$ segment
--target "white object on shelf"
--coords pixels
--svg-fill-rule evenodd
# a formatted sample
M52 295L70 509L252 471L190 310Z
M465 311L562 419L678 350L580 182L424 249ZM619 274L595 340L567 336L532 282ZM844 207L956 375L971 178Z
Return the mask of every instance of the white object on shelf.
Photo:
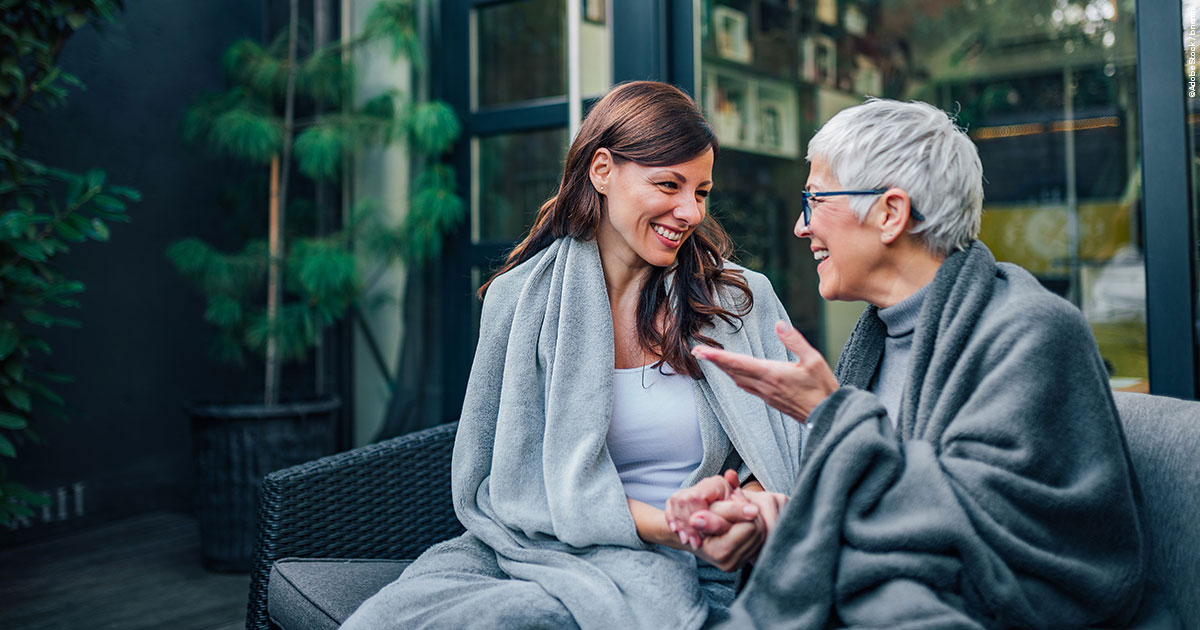
M752 56L752 50L748 35L748 19L745 13L726 6L717 6L712 9L711 19L715 40L717 53L723 58L742 63L750 63Z
M791 83L756 77L725 68L706 67L703 74L702 103L722 147L787 158L799 158L799 113L797 87Z

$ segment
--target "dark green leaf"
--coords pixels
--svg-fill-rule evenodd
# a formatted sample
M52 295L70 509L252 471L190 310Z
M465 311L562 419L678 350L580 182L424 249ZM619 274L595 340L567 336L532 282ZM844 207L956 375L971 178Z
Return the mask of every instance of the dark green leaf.
M46 254L41 245L36 242L25 242L20 241L12 243L12 248L23 258L27 260L31 260L36 263L41 263L46 262Z
M44 380L57 383L72 383L76 381L75 377L71 375L41 370L37 370L36 373L37 377Z
M205 320L214 325L223 328L228 328L240 325L242 318L242 307L238 301L224 295L217 295L210 298L204 317Z
M260 114L247 108L237 107L226 112L215 120L211 131L210 140L215 148L231 155L261 164L269 163L283 145L283 130L281 122L273 117Z
M26 309L22 311L23 318L32 324L45 327L49 327L57 325L66 327L77 328L81 326L81 322L69 318L57 317L35 309Z
M24 234L31 224L29 213L17 210L12 210L0 215L0 238L16 238Z
M72 242L82 242L86 240L86 236L67 221L62 221L54 226L56 233L65 240Z
M20 335L14 323L10 321L5 321L0 324L0 359L7 358L16 348L20 340Z
M334 125L322 124L305 129L296 139L294 148L299 161L300 171L315 179L333 179L339 174L341 167L342 148L344 141L341 130Z
M86 232L89 236L95 240L105 242L109 240L110 236L110 231L107 225L101 220L97 218L93 218L90 223L90 230Z
M414 196L400 236L404 239L406 256L410 262L419 263L438 253L445 235L461 221L465 213L465 204L455 192L453 171L442 165L425 170L417 179L417 191Z
M38 397L51 404L60 407L65 405L65 401L56 393L44 385L30 380L26 385L32 393L37 395Z
M351 66L343 62L340 47L333 45L321 49L299 64L296 79L296 87L299 93L304 94L331 110L338 110L344 94L348 93L353 80Z
M126 204L112 196L102 194L98 194L91 198L91 202L103 210L110 212L122 212L126 210Z
M7 399L16 409L27 413L31 411L31 400L29 394L24 390L14 386L8 386L3 388L4 395Z
M422 59L420 43L416 33L416 18L413 3L408 0L386 0L376 4L367 17L364 29L368 37L381 39L391 42L393 59L406 55L414 65L418 67L422 65Z
M106 172L99 169L92 169L87 172L85 176L87 188L99 189L103 186L107 178Z
M24 379L24 363L18 358L13 358L4 362L4 373L13 381L19 383Z
M361 108L362 113L368 116L391 121L396 115L396 110L395 101L399 92L393 89L378 95L364 102Z
M0 455L12 458L16 458L16 449L10 440L4 435L0 434Z
M0 412L0 428L15 430L25 429L28 425L28 421L22 417L8 413Z
M33 309L25 309L22 313L25 320L35 325L49 327L53 325L53 317L43 312Z
M418 104L413 110L410 126L413 137L420 151L436 155L446 152L458 137L462 128L453 109L444 103L437 101Z
M67 15L67 21L71 28L77 30L87 24L88 20L86 14L78 12L72 12Z
M136 189L124 186L109 186L107 189L110 193L122 196L132 202L139 202L141 199L141 192Z

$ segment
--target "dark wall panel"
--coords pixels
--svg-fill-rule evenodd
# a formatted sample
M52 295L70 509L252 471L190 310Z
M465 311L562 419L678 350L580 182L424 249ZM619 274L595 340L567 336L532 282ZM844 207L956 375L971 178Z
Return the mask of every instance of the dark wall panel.
M228 396L261 383L257 368L244 372L215 365L206 358L211 333L202 321L203 301L167 264L163 253L169 243L191 234L220 242L225 223L216 203L221 189L244 167L210 157L182 140L179 128L182 113L199 92L221 88L219 56L234 39L262 35L261 3L241 0L209 0L205 2L130 2L118 21L100 32L88 27L69 40L61 60L64 67L87 83L87 91L73 91L66 108L22 115L27 152L48 163L75 170L106 169L110 181L140 189L144 201L131 207L132 223L113 226L111 242L81 244L60 260L64 273L85 283L80 330L55 330L48 337L54 348L53 367L77 377L77 382L58 389L76 410L68 423L41 423L44 445L25 449L10 470L10 476L52 496L56 504L9 533L0 531L0 546L121 515L161 508L189 509L192 475L188 421L182 406L188 400Z

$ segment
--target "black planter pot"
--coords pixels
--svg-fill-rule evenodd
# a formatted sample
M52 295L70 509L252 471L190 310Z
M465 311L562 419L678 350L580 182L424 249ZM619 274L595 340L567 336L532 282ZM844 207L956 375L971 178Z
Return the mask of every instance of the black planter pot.
M331 454L335 449L337 434L337 414L342 402L336 398L326 400L272 405L197 404L189 406L196 471L196 498L203 565L209 570L227 572L246 572L251 568L261 481L270 472Z

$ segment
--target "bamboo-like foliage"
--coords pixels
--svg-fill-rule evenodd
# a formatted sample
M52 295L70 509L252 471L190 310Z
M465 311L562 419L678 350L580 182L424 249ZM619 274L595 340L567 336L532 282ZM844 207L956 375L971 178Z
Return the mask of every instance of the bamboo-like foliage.
M59 314L65 309L76 309L85 285L64 276L56 267L56 259L69 251L71 245L88 241L108 241L110 223L129 221L125 204L139 200L138 191L108 183L105 172L96 168L80 174L47 165L23 155L18 114L29 109L41 111L64 105L70 88L83 86L81 81L58 66L58 56L69 37L88 24L98 26L114 20L123 3L119 0L0 0L0 315L0 526L33 515L31 507L47 503L42 497L8 477L3 462L41 439L35 428L49 420L66 419L66 402L53 389L73 379L52 369L50 360L51 348L39 333L52 326L79 327L80 321Z
M263 228L268 227L268 213L276 213L277 231L234 252L223 252L195 238L174 243L166 253L174 266L208 298L205 320L218 329L215 358L235 363L245 362L249 353L264 355L266 370L264 403L278 403L280 388L277 378L282 361L304 360L327 326L341 318L368 289L353 251L367 252L386 265L400 260L419 265L438 252L445 235L464 217L464 204L457 195L453 170L437 162L459 136L460 126L454 111L441 101L412 102L400 88L388 89L356 106L351 97L355 73L345 53L381 41L394 59L407 56L416 70L424 66L416 25L416 0L383 0L369 15L362 33L353 39L317 47L297 14L296 0L291 0L290 27L266 45L246 39L231 45L220 60L229 87L223 92L200 97L183 117L184 136L220 155L236 158L255 170L275 163L269 183L278 203L270 203L267 188L257 192ZM345 158L364 146L381 146L405 141L414 160L424 165L410 192L410 209L400 227L385 227L380 220L381 205L370 200L358 201L347 224L333 234L298 233L296 208L312 205L294 197L287 178L292 172L315 181L336 181L343 172Z

